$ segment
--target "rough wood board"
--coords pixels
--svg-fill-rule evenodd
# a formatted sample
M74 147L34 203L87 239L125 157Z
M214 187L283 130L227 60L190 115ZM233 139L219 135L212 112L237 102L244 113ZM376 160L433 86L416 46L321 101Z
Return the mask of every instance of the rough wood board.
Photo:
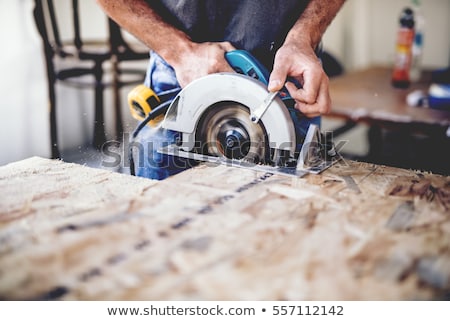
M448 299L450 290L450 178L435 175L354 162L339 164L321 175L294 179L234 168L200 166L161 182L156 182L39 158L33 158L0 168L0 299L165 300L203 299L224 300L272 300L283 299L306 300L363 300Z

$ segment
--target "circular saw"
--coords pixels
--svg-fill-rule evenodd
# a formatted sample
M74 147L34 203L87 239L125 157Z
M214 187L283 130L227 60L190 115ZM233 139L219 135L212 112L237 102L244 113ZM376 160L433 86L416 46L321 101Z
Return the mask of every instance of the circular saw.
M318 173L333 164L329 149L325 152L321 140L322 136L317 126L311 124L304 142L297 142L294 124L285 101L290 98L287 92L271 92L267 91L268 71L245 51L236 50L228 53L226 57L232 67L242 73L220 73L208 75L192 82L178 93L166 112L162 127L181 133L178 143L164 147L158 151L162 153L199 160L218 163L293 176L302 176L307 172ZM301 152L296 151L297 143L304 143Z

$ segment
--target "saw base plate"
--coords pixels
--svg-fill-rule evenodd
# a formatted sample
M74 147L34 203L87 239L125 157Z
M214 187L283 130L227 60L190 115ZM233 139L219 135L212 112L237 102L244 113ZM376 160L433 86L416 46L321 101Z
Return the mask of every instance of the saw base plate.
M286 176L299 178L304 176L309 173L314 174L318 174L332 165L335 161L324 162L319 166L306 169L298 169L294 166L280 167L256 164L246 161L235 159L231 159L224 157L206 155L193 152L187 152L183 150L175 144L172 144L159 149L158 152L164 154L210 163L215 164L247 169Z

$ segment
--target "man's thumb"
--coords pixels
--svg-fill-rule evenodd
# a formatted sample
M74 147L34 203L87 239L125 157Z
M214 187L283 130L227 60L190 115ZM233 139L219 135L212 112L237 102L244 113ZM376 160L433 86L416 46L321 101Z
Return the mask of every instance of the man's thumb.
M274 64L274 67L272 72L269 78L268 90L272 92L278 91L282 89L286 80L287 72L288 71L283 69L285 68L278 67L277 64Z

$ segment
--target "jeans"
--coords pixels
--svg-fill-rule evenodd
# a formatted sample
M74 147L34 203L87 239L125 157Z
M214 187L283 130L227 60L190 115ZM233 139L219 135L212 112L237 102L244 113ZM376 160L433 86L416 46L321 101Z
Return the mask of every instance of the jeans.
M159 148L175 143L180 134L170 130L164 129L160 126L153 128L146 125L135 139L143 148L139 155L135 158L135 167L137 176L160 180L164 179L196 165L196 161L191 160L158 153ZM151 51L149 64L144 84L153 90L157 95L162 92L179 87L176 77L174 69L163 60L160 56ZM310 118L303 117L296 111L290 108L290 112L296 130L297 142L302 142L311 123L320 125L320 117ZM297 144L297 151L301 149L301 144Z

